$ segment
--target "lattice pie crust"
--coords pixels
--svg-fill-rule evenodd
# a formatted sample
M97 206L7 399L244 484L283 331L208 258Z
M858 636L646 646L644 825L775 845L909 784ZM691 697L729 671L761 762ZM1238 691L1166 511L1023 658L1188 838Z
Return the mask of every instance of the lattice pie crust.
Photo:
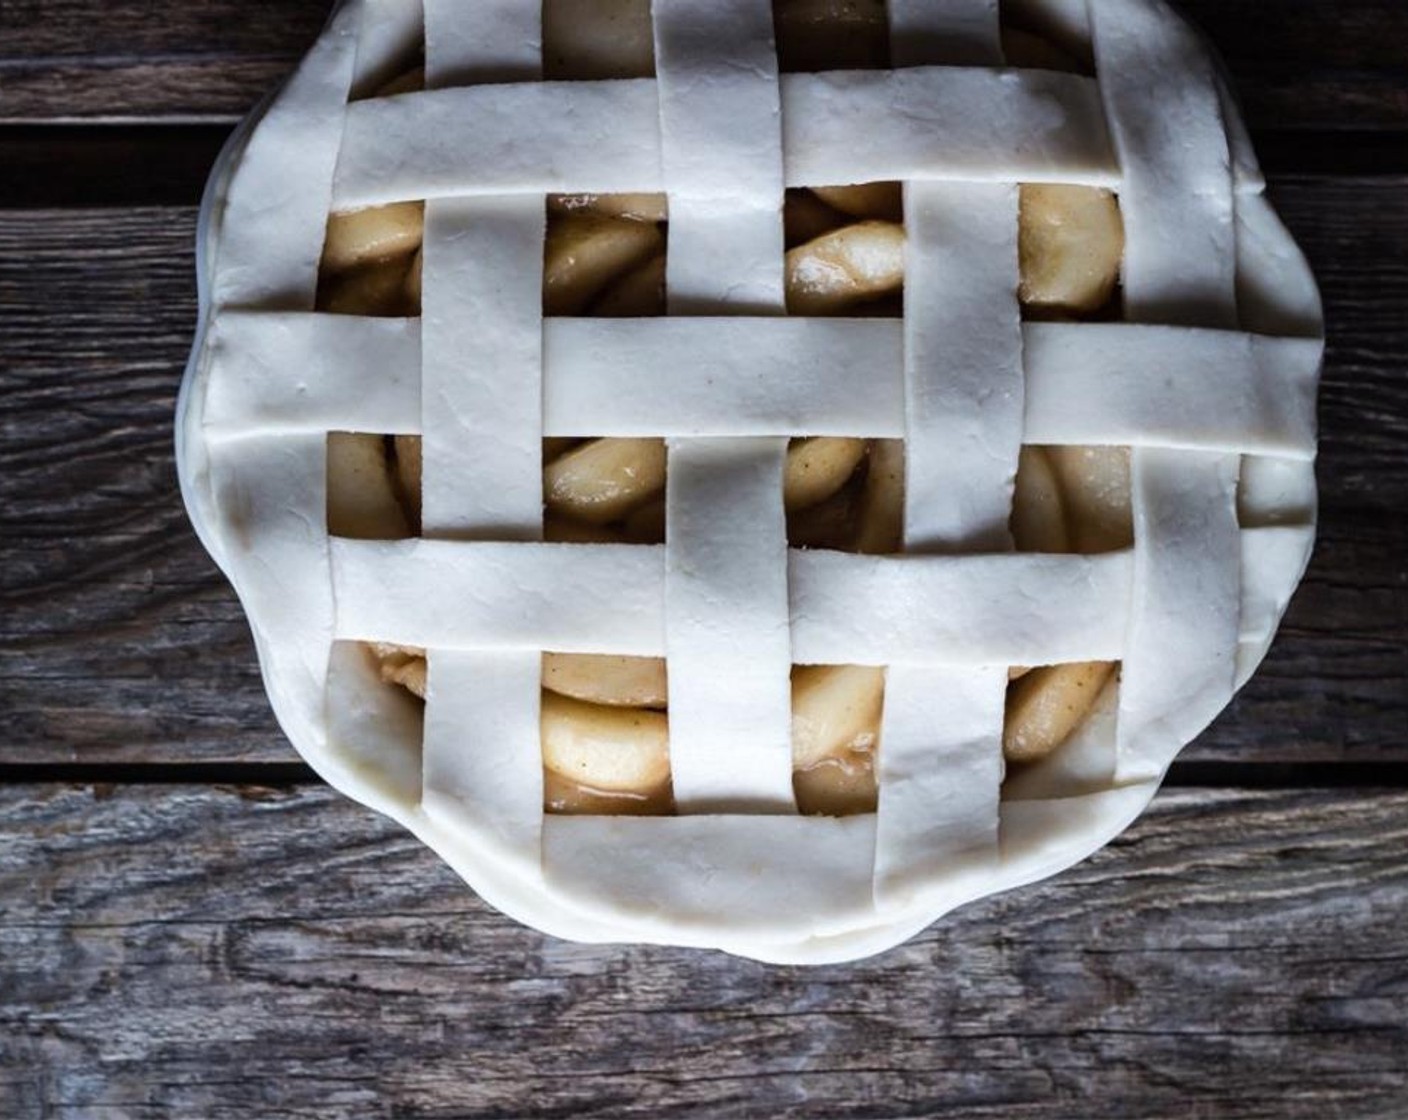
M1264 656L1314 541L1314 400L1322 347L1320 302L1304 261L1275 217L1234 107L1204 46L1160 0L1023 0L1001 15L1041 34L1037 51L1004 58L996 0L778 1L754 0L654 0L646 23L641 0L347 0L289 83L236 134L207 190L199 251L202 321L178 409L178 465L191 520L247 608L273 708L297 749L337 788L406 824L500 910L563 938L703 945L776 962L825 962L872 954L905 939L957 904L1057 872L1103 845L1143 810L1176 753L1215 717ZM544 812L548 673L572 673L584 654L664 659L668 678L668 816ZM543 314L549 196L665 196L664 316ZM1119 293L1097 320L1030 314L1018 209L1043 183L1114 191L1124 230ZM1089 554L1013 551L1014 479L1037 449L1128 448L1132 544ZM799 813L790 681L819 665L883 681L883 706L863 759L874 789L850 816ZM543 441L663 441L663 544L620 528L570 539L544 515ZM877 447L896 457L898 553L801 545L783 498L807 438L854 448L855 486L880 477ZM860 196L833 188L900 182L903 224L872 222L902 260L903 305L827 311L831 247L788 253L798 222ZM342 432L418 439L420 536L385 541L329 532L329 452ZM418 314L327 314L329 273L340 250L328 215L424 202L416 217ZM1121 663L1060 749L1009 769L1002 750L1010 666ZM626 75L542 80L561 20L640 62ZM854 35L816 64L810 28L869 13L889 29L876 59ZM381 679L393 647L425 651L424 703ZM425 89L393 78L423 59ZM841 271L879 266L855 252Z

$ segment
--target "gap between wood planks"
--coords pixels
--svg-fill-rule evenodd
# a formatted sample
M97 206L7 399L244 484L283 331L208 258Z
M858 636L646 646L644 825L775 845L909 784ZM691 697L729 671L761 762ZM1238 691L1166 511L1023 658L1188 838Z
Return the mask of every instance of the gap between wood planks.
M232 128L222 124L139 125L49 124L0 126L0 209L66 206L124 206L191 205L199 200L206 178ZM1380 176L1408 174L1408 133L1397 131L1260 131L1252 138L1268 175Z
M311 767L299 762L275 763L56 763L0 763L0 785L220 785L294 789L325 784ZM1257 790L1332 789L1371 791L1399 791L1408 789L1408 763L1378 762L1339 762L1293 763L1183 761L1174 763L1163 784L1165 788L1184 789Z

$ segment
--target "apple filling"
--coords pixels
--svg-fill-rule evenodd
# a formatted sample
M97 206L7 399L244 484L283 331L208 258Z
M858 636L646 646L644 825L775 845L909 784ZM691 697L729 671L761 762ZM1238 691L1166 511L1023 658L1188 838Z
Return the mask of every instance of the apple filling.
M574 813L671 813L667 674L663 659L543 653L541 728L547 811ZM788 313L809 316L902 315L905 234L899 183L873 183L788 190L784 205ZM668 216L664 195L556 195L548 199L542 303L546 315L646 316L664 314ZM1019 212L1020 302L1027 318L1094 319L1116 317L1123 232L1117 200L1109 191L1080 186L1022 185ZM787 453L783 492L790 546L883 554L901 551L904 478L901 441L814 437L793 439ZM851 665L806 665L791 670L794 789L800 811L833 815L874 811L884 689L883 668ZM543 449L544 538L549 541L663 543L666 458L663 439L545 439ZM1021 551L1091 553L1128 547L1132 536L1127 448L1027 446L1021 451L1010 528ZM423 204L401 203L330 216L317 307L333 313L399 316L419 315ZM333 432L328 441L329 530L336 536L386 540L420 532L421 452L419 437ZM544 4L544 60L548 78L626 77L652 73L648 0L591 0L581 5ZM1011 669L1002 749L1010 766L1022 766L1050 755L1079 727L1118 666L1102 662ZM779 52L785 70L888 64L883 2L781 0L774 5ZM368 647L384 681L425 697L425 651L376 643ZM1023 30L1005 29L1004 45L1013 64L1076 71L1079 63L1046 40ZM377 93L383 96L420 88L421 72L411 69Z

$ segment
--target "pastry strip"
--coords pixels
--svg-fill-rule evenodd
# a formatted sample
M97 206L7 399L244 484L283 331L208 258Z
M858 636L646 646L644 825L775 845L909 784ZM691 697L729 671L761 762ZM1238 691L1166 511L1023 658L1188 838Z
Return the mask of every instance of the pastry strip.
M903 187L906 243L905 390L906 397L904 547L908 553L1003 552L1012 548L1007 528L1022 432L1023 385L1021 324L1018 300L1018 193L1015 184L909 182ZM933 886L923 869L937 865L982 869L997 863L1006 666L944 667L916 664L892 653L887 677L877 767L879 789L875 881L876 904L884 908L910 901ZM954 0L938 5L916 0L893 0L891 43L896 66L933 62L936 46L956 34L967 56L999 61L997 7L988 0ZM941 117L951 105L940 101L926 113ZM902 88L906 71L893 72Z
M420 53L423 47L425 18L423 0L365 0L357 33L355 74L352 89L353 99L370 96L382 86L400 75L406 59Z
M514 193L658 191L662 189L657 91L654 80L637 79L606 82L540 82L465 86L363 101L348 106L342 154L334 184L334 207L344 209L426 198Z
M212 323L209 343L216 358L208 389L205 421L213 437L235 437L251 433L352 431L385 434L420 432L421 424L421 344L419 320L298 313L231 311Z
M739 311L776 312L783 306L782 265L784 249L782 218L783 176L777 60L773 37L771 0L654 0L652 7L661 122L662 172L669 203L669 241L666 280L671 315L707 313L724 304Z
M511 197L429 202L425 225L422 336L422 521L426 537L506 540L539 538L542 524L542 329L541 280L546 216L543 200Z
M242 531L216 535L206 528L201 537L227 570L247 612L263 623L255 628L263 669L278 685L269 696L282 726L321 772L337 774L344 769L319 715L325 710L325 687L334 609L327 559L326 434L252 436L221 444L209 444L178 432L184 494L198 524L213 525L214 510L237 510ZM262 126L241 140L240 163L216 208L221 236L198 251L203 298L218 306L308 311L313 308L339 131L354 67L356 10L344 8L289 80L284 97L270 107ZM210 403L207 387L186 383L184 408L203 421ZM208 351L199 359L210 369L219 368L219 355Z
M426 647L528 649L649 656L664 654L664 546L411 540L401 541L331 541L332 577L338 604L337 637Z
M1124 280L1126 317L1136 321L1231 326L1236 323L1234 188L1220 94L1209 58L1191 30L1150 0L1094 0L1092 11L1096 58L1124 181L1121 198L1126 234ZM1140 448L1131 461L1136 546L1134 600L1121 692L1117 774L1122 780L1160 775L1179 749L1203 729L1232 696L1239 632L1241 553L1235 500L1240 456Z
M1133 571L1129 552L1093 556L1046 556L1035 554L873 557L818 551L792 551L791 564L794 657L802 664L855 663L1006 667L1011 664L1042 664L1118 657L1124 641L1126 609Z
M525 195L508 197L443 198L427 201L423 250L422 381L422 546L450 540L534 541L542 532L541 460L542 278L546 199ZM463 835L480 837L527 876L540 872L543 777L539 729L540 647L516 650L485 649L480 633L471 625L460 632L467 647L453 650L428 640L422 805L429 816ZM453 82L502 82L536 77L540 70L540 12L515 0L426 0L426 81L431 89ZM362 593L386 600L392 590L385 585Z
M731 811L786 814L793 811L786 525L782 495L786 438L686 439L669 439L666 496L666 633L672 784L680 813ZM670 314L783 314L782 154L777 68L770 0L656 0L653 10L661 121L663 179L669 192L670 227L665 281Z
M517 874L534 879L540 874L543 783L539 728L539 669L541 658L539 651L459 650L437 648L428 652L425 714L422 807L429 817L458 835L490 848Z
M1265 453L1308 459L1314 456L1316 444L1315 394L1322 347L1317 340L1266 337L1238 332L1131 324L1037 324L1025 326L1027 385L1025 442L1039 444L1100 444Z
M903 434L902 326L894 321L765 317L698 317L644 320L568 319L546 321L544 426L549 435L728 436L774 435L899 436Z
M772 936L780 913L794 916L793 929L802 937L826 935L866 921L873 912L870 884L874 855L874 817L824 818L790 816L708 815L667 818L548 818L543 832L548 881L587 912L612 917L625 914L642 936L684 933L686 943L711 944L721 937Z
M221 235L213 264L214 286L209 296L217 305L308 310L314 307L325 227L331 199L329 184L339 157L340 133L355 60L357 10L340 8L329 27L289 80L284 94L270 107L260 126L245 140L238 172L230 181L221 211Z
M1053 72L926 67L894 72L853 71L780 76L784 181L788 187L886 180L1040 181L1112 186L1118 182L1096 84L1088 78ZM423 198L508 193L660 191L664 186L657 82L634 79L605 82L545 82L461 87L361 101L347 107L344 141L334 186L334 208L345 209Z
M1004 71L980 68L918 66L895 71L844 71L816 74L786 74L781 79L785 168L788 186L878 181L1057 182L1110 186L1119 181L1096 84L1086 77L1042 71Z
M714 317L627 320L549 319L544 322L543 433L548 436L690 436L825 435L898 438L904 434L903 323L887 320ZM1241 332L1137 324L1029 323L1024 325L1025 443L1124 445L1253 452L1306 461L1315 448L1315 387L1323 345L1318 339L1276 338ZM217 437L260 432L321 430L408 433L420 432L420 328L417 320L235 310L213 324L211 344L221 359L212 376L207 407L208 430Z
M747 440L670 440L667 497L666 649L669 680L670 750L675 798L681 812L753 811L788 812L793 810L790 687L791 656L782 480L787 440L762 438Z

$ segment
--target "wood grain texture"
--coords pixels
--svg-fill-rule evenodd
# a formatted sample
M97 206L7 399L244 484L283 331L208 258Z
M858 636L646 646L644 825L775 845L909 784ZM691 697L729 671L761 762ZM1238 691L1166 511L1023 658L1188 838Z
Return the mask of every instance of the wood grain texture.
M42 787L0 789L0 1112L9 1117L222 1117L759 1116L1033 1118L1401 1118L1408 1109L1408 864L1408 793L1165 793L1148 816L1111 848L1060 878L963 909L901 949L855 966L787 970L685 949L572 946L521 928L482 906L435 858L392 824L320 787L282 795L250 789Z
M331 8L330 0L203 0L199 3L162 5L158 15L148 3L96 0L3 0L4 34L0 38L0 74L3 78L0 120L233 120L282 81L315 38Z
M0 762L283 761L293 757L269 716L241 609L189 530L177 493L170 441L174 402L195 317L192 268L193 210L180 209L0 212L0 388L7 401L0 427L0 703L10 720ZM1275 199L1310 255L1324 285L1332 334L1322 400L1322 535L1314 563L1269 660L1242 696L1185 757L1240 761L1408 760L1408 575L1408 385L1401 372L1408 334L1408 195L1400 181L1300 179L1277 183Z
M201 4L167 5L155 19L150 4L96 0L4 0L0 40L0 121L95 120L234 120L283 78L313 39L331 7L328 0L204 0ZM1396 0L1348 0L1334 5L1332 20L1323 0L1187 0L1178 6L1205 29L1228 63L1252 127L1270 129L1408 129L1408 76L1404 70L1401 44L1408 39L1408 8Z

